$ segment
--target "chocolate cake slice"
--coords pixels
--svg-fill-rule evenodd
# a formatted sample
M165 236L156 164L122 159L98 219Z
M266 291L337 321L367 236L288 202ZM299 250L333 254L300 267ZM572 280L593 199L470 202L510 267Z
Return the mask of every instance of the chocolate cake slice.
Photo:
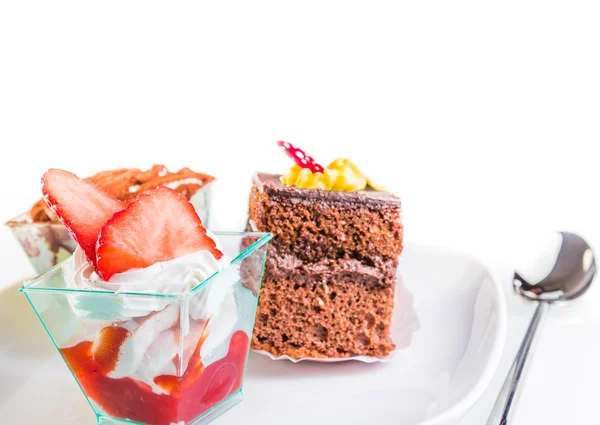
M403 227L401 221L401 202L397 196L368 188L358 192L341 192L282 185L279 175L259 173L255 175L249 203L249 225L252 230L270 232L275 235L268 253L252 344L253 348L266 351L275 355L286 355L296 358L340 358L358 355L386 356L395 348L390 333L398 258L402 251Z

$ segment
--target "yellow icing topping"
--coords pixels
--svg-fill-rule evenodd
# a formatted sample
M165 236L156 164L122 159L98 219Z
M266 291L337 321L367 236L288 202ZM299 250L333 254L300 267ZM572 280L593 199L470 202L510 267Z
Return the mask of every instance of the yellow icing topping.
M340 158L333 161L321 172L312 173L310 169L303 168L296 164L291 167L286 174L281 176L281 183L287 186L294 186L307 189L317 189L347 192L354 192L363 190L368 186L379 191L384 191L382 187L373 185L369 179L359 170L357 166L347 159Z

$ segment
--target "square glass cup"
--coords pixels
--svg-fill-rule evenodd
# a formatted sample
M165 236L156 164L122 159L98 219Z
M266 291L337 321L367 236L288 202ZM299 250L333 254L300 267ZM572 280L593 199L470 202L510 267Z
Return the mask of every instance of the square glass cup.
M188 289L178 294L110 291L110 282L100 288L72 285L89 267L85 264L77 267L79 254L72 256L41 276L25 283L21 288L87 399L96 416L98 424L198 425L207 423L241 401L243 382L253 329L270 233L216 233L221 249L228 258L232 258L228 266L202 281L185 282ZM193 265L190 270L185 276L193 276Z
M44 273L73 254L77 245L70 233L62 223L46 222L33 222L29 213L24 213L10 220L6 224L22 247L37 275ZM205 228L210 229L210 207L214 180L200 188L190 199Z

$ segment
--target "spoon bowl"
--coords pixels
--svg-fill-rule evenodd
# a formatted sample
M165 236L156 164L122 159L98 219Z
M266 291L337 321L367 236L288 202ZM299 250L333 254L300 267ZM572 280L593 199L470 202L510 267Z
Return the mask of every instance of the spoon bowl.
M553 253L555 258L550 271L543 279L538 282L527 281L517 271L514 275L513 285L517 293L530 300L552 302L573 300L584 294L590 286L596 273L596 264L593 252L588 243L580 236L574 233L560 232L561 240L558 251Z

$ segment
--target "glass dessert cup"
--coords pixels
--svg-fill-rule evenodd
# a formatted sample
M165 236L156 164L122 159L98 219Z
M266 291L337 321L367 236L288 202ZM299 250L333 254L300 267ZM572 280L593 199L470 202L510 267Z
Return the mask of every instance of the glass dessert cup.
M37 275L44 273L73 254L77 245L69 232L62 223L50 222L33 222L29 213L24 213L10 220L6 224L11 230L14 236L18 241L26 254ZM190 199L205 228L210 229L210 207L212 195L212 187L215 181L211 181L198 190Z
M98 424L198 425L207 423L241 401L243 381L250 345L268 242L273 235L266 233L217 233L220 248L231 260L228 266L202 281L195 282L183 293L112 292L104 289L83 289L72 284L86 266L76 267L78 255L72 256L43 275L25 283L21 288L83 392L96 415Z

